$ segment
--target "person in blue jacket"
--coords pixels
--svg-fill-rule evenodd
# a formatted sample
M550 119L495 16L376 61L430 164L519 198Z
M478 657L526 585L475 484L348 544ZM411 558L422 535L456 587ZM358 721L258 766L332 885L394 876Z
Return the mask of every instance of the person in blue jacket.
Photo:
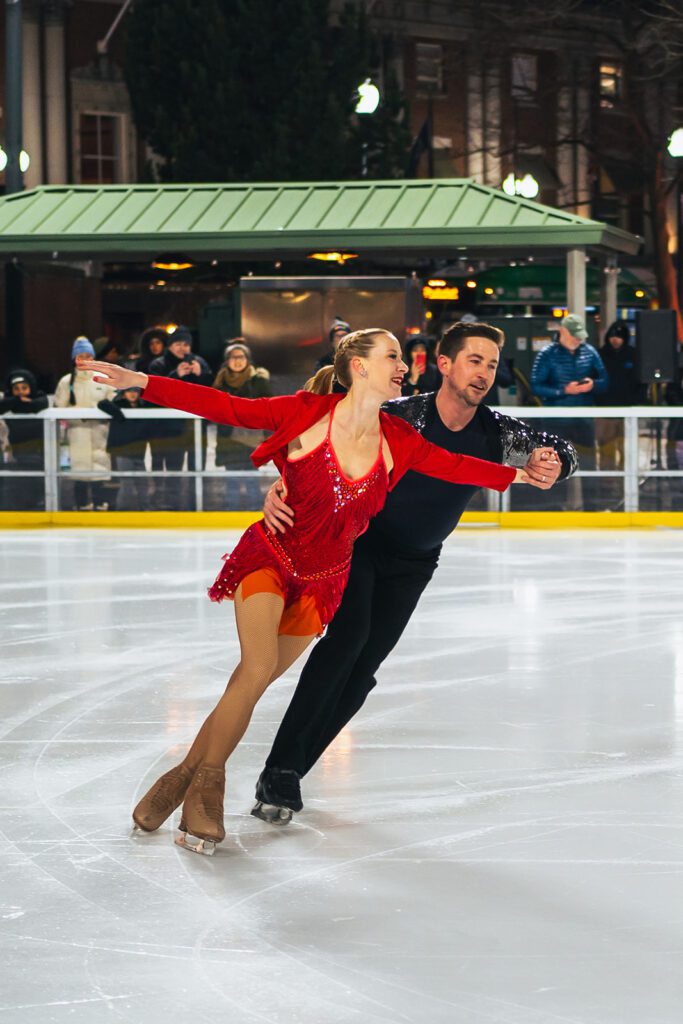
M544 406L559 407L596 406L599 396L607 391L609 380L603 361L596 348L587 342L587 333L583 319L575 314L569 314L561 321L557 340L547 346L537 355L532 368L531 381L532 390ZM551 428L576 446L583 468L590 470L596 469L595 448L595 421L591 419L553 420ZM579 509L583 507L580 483L577 479L574 495L570 497L570 508Z

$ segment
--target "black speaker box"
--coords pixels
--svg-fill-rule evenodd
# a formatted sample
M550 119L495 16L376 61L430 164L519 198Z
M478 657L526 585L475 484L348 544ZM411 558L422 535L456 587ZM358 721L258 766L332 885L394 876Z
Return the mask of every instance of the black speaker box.
M645 384L660 382L669 382L678 380L678 347L676 331L676 318L674 310L649 310L636 312L636 370L640 383Z

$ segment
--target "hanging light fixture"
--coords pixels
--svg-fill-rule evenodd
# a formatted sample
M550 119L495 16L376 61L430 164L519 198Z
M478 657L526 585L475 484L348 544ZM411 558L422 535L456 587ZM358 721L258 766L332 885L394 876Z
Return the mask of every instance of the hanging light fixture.
M192 268L194 263L185 256L178 254L163 254L152 261L152 267L157 270L174 271L180 271Z

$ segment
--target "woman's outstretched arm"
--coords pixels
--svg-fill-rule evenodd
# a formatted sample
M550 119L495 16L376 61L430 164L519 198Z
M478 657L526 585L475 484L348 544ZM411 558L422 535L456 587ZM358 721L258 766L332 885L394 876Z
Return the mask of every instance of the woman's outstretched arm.
M293 396L248 399L236 397L207 386L191 384L184 380L144 374L111 364L97 361L90 361L81 368L95 373L95 379L118 389L136 387L144 388L144 401L194 414L215 422L252 429L276 430L294 410L298 400Z
M385 435L390 432L391 436L387 437L395 460L391 481L392 488L406 471L411 470L454 483L468 484L503 491L513 482L527 482L542 488L551 486L550 482L546 484L531 480L523 470L472 457L450 452L426 440L408 424L391 416L389 423L385 423Z

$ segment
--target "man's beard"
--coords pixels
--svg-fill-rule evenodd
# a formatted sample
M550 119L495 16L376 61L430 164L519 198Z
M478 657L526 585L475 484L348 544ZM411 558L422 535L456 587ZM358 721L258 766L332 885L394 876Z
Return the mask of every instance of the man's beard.
M475 408L479 406L486 395L487 391L480 392L470 390L468 386L467 388L456 391L456 397L468 406Z

